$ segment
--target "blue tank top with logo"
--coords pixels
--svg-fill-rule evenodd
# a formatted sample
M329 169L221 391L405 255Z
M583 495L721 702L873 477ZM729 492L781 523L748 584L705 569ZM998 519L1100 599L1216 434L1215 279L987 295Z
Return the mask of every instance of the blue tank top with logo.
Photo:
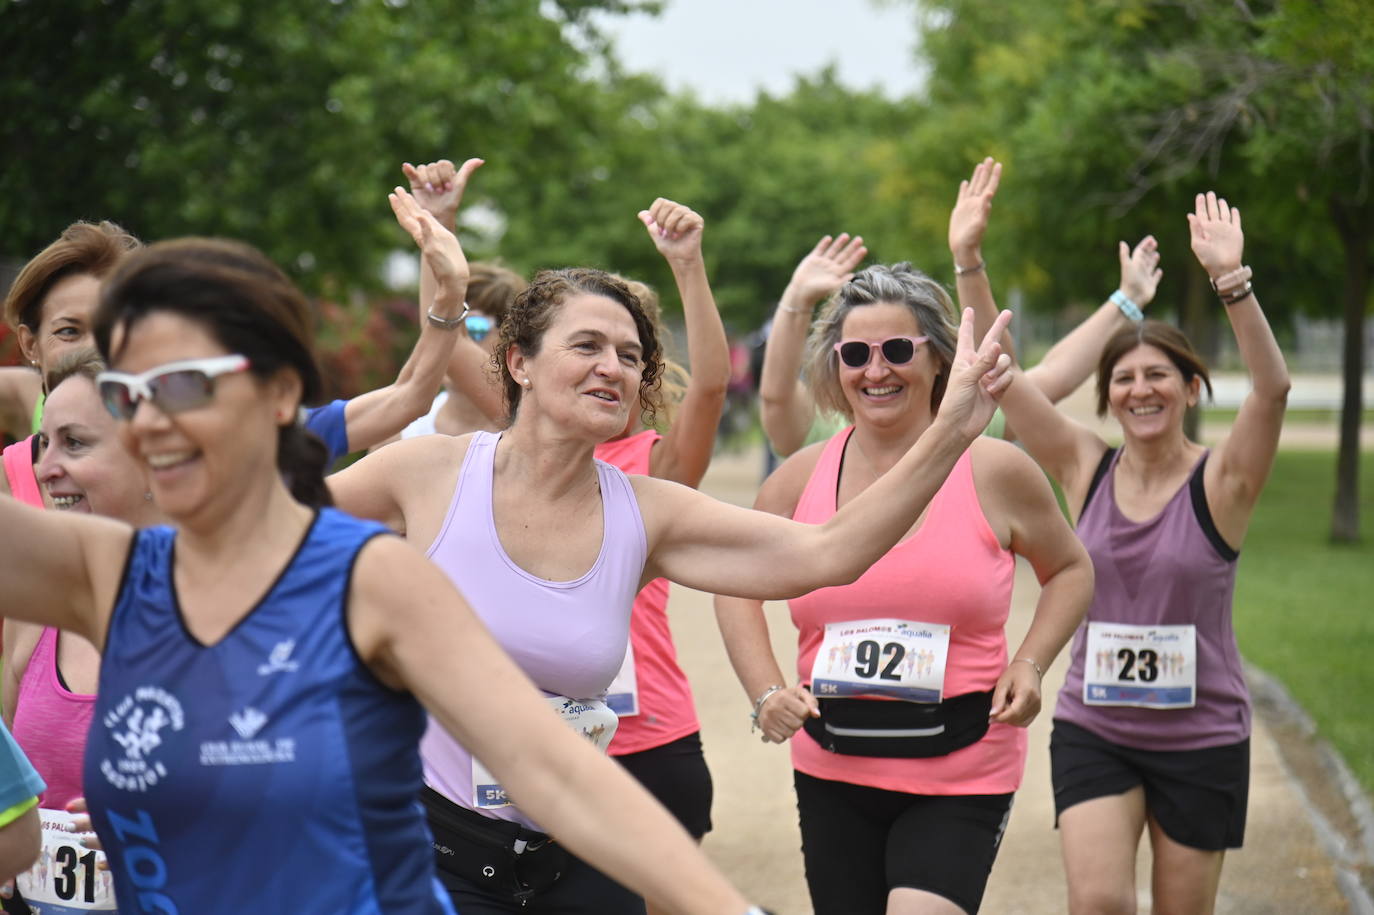
M121 912L199 915L218 912L421 913L453 913L434 876L431 840L417 799L422 782L418 745L425 728L425 712L410 694L389 689L371 674L356 653L346 629L347 599L354 561L365 542L385 529L323 508L291 560L262 600L219 643L203 646L186 628L173 583L174 530L144 529L135 538L110 623L85 761L84 780L94 824L108 855Z

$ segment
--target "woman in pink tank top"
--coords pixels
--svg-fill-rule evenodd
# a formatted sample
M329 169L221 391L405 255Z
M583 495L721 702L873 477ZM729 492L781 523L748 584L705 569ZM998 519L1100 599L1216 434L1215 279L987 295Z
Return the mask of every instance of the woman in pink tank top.
M852 584L820 589L789 601L799 633L798 684L790 688L772 653L760 602L719 596L716 609L731 657L767 741L791 741L808 886L817 915L889 912L889 904L918 912L977 911L1026 758L1025 728L1040 710L1040 675L1053 661L1085 611L1092 589L1091 563L1059 512L1049 485L1030 460L1004 442L981 437L962 455L916 525ZM955 354L953 307L942 286L905 264L869 267L844 284L820 314L807 345L807 378L818 405L850 417L855 425L790 457L763 485L755 507L804 522L821 525L883 481L901 454L936 421ZM1043 586L1033 623L1019 648L1009 657L1003 629L1009 612L1015 553L1028 558Z
M1154 911L1210 911L1215 903L1225 850L1242 843L1248 794L1249 702L1231 623L1231 598L1239 547L1276 452L1290 382L1284 360L1250 285L1239 212L1211 192L1197 195L1194 212L1187 214L1193 251L1221 299L1253 383L1223 444L1210 451L1184 435L1184 414L1210 385L1205 367L1181 331L1155 321L1139 322L1107 338L1097 367L1098 412L1119 421L1125 442L1119 451L1051 406L1032 386L1018 385L1004 407L1031 455L1059 482L1097 571L1097 591L1083 627L1075 637L1070 670L1056 707L1050 754L1071 912L1135 912L1137 848L1147 826L1153 851L1152 893ZM988 313L995 311L990 291L984 290Z

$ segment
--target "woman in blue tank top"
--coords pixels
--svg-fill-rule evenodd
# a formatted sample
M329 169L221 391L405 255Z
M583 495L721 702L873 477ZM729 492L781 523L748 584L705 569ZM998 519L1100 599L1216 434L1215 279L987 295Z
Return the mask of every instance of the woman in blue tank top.
M1051 745L1055 797L1072 912L1136 911L1135 864L1139 841L1147 826L1153 851L1154 911L1212 911L1226 849L1242 845L1248 789L1249 703L1231 624L1231 602L1238 552L1276 452L1290 382L1284 360L1250 284L1251 269L1244 265L1240 212L1212 193L1198 195L1188 218L1192 249L1222 301L1253 384L1225 440L1211 451L1183 434L1184 414L1210 385L1205 367L1180 331L1155 321L1137 321L1107 338L1098 365L1098 412L1119 421L1125 444L1118 450L1058 411L1031 385L1015 385L1002 406L1032 456L1060 483L1096 572L1095 599L1074 640L1071 666L1057 703ZM991 291L981 278L982 293L991 312Z
M310 348L310 303L255 249L230 241L191 239L156 244L128 260L108 281L94 322L97 342L114 371L101 375L101 397L118 420L124 446L147 468L154 499L178 527L135 530L113 520L37 511L0 496L0 527L8 536L0 557L1 613L78 632L103 649L99 699L86 754L85 784L96 829L109 857L121 911L192 915L220 912L452 913L434 878L431 843L417 801L421 784L418 751L426 711L482 758L569 845L628 884L679 911L739 915L748 905L631 779L563 727L491 638L442 574L402 541L328 507L322 445L297 422L301 401L318 398L322 382ZM440 297L461 299L466 268L457 242L401 198L413 234L441 278Z

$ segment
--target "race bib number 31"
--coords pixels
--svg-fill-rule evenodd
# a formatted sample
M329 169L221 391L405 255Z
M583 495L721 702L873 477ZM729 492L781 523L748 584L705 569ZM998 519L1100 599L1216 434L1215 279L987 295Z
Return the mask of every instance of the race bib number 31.
M1148 626L1101 622L1089 622L1084 673L1084 703L1095 706L1129 706L1162 709L1192 708L1196 702L1196 634L1194 625Z
M594 744L600 752L605 753L618 727L618 716L601 700L580 700L557 696L546 696L545 700L559 716L568 727ZM490 771L475 756L472 757L473 803L476 808L496 808L508 806L514 803Z
M85 848L80 843L83 834L73 831L74 815L60 810L39 809L42 828L42 844L38 860L33 867L16 876L16 886L34 912L44 915L65 915L69 913L108 912L117 911L110 872L96 867L104 859L103 852Z
M948 625L923 623L892 619L829 623L813 664L811 682L814 696L830 698L868 696L937 704L942 698L950 630Z

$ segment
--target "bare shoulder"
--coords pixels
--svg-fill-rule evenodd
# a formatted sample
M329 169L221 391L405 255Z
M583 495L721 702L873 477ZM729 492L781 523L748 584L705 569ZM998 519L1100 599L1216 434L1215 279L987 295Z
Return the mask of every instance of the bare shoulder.
M976 487L981 491L990 487L1000 488L1044 479L1044 475L1039 466L1019 447L1011 442L986 436L979 436L969 447Z

